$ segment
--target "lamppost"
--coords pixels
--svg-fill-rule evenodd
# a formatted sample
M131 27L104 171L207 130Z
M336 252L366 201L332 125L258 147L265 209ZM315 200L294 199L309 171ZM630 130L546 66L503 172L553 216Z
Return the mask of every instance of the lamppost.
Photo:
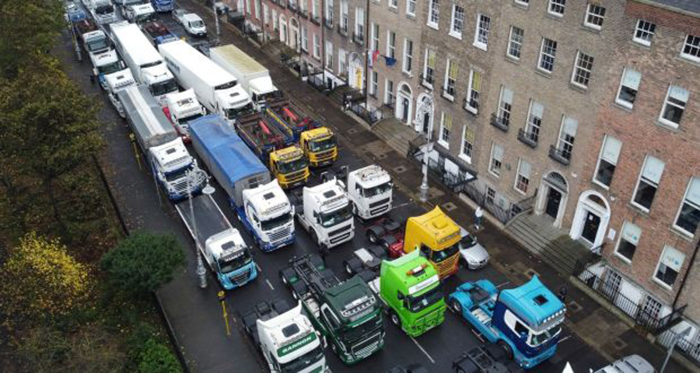
M419 188L420 195L419 196L421 202L427 202L428 198L428 192L429 188L428 181L428 170L429 154L432 149L432 126L428 125L428 130L426 136L426 141L425 148L423 154L422 167L422 171L423 177L422 182ZM425 107L429 105L432 106L432 97L430 97L422 102L421 101L421 106L416 110L418 113L425 112L429 109Z
M202 254L200 249L200 245L197 226L193 206L192 186L200 180L206 180L207 185L203 188L202 193L210 196L215 190L209 183L209 176L195 165L193 169L187 172L187 178L186 176L187 184L188 200L193 230L197 259L197 268L196 272L198 276L200 288L206 288L207 286L206 270L203 264Z
M214 13L215 19L215 26L217 38L217 43L220 36L220 32L219 15L218 10L216 4L216 0L212 0L212 5Z

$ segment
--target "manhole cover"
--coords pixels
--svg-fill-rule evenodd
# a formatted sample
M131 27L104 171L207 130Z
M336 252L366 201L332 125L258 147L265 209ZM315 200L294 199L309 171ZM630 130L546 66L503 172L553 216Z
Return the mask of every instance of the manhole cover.
M539 275L535 270L530 268L524 272L525 274L526 275L531 278L535 276L536 275L540 276Z
M569 302L568 301L567 308L570 312L571 310L571 313L576 313L583 309L584 308L575 301L573 300Z
M404 166L396 166L398 167L394 167L393 170L395 172L398 174L400 174L406 171L406 167Z
M384 159L388 156L384 153L377 155L377 159Z
M627 345L627 344L619 338L616 338L613 342L614 346L619 350L621 350L628 346Z
M353 134L357 133L357 129L355 128L351 128L346 132L349 134Z
M457 206L452 202L448 202L442 205L442 207L448 212L449 212L457 208Z

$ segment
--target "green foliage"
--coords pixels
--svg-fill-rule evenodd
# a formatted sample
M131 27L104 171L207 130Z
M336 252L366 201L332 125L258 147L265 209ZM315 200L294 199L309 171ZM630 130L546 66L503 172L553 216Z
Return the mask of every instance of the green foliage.
M185 262L184 250L173 235L158 235L146 233L136 233L121 241L117 246L102 257L101 268L107 272L111 284L118 290L137 296L143 296L149 292L157 290L161 285L170 281L173 277L173 272Z
M175 356L165 345L157 343L154 339L150 339L146 342L140 357L138 368L139 373L170 373L181 372L181 368Z

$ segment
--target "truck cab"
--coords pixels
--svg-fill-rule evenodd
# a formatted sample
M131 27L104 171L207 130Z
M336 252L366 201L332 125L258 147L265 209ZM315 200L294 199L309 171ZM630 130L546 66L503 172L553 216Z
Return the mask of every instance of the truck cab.
M104 80L108 94L108 98L117 111L121 118L125 118L125 114L123 106L119 98L118 93L123 90L136 85L135 81L129 69L125 69L112 74L106 75Z
M178 87L173 76L165 64L161 61L142 65L140 71L141 73L142 83L148 86L149 90L159 103L163 104L168 94L178 92Z
M262 110L268 107L269 103L283 97L282 92L277 89L269 76L253 79L248 83L249 87L248 90L252 100L257 110Z
M300 137L300 145L308 160L311 167L321 167L333 164L338 159L338 150L335 138L333 133L328 127L322 127L303 132Z
M410 336L416 337L443 323L446 306L443 296L442 287L438 274L434 267L423 257L416 250L411 253L390 261L384 260L381 265L378 291L382 300L390 307L390 320Z
M155 174L159 181L163 183L170 199L176 200L188 197L187 196L186 174L196 167L196 161L189 153L184 143L181 138L176 138L175 140L158 146L154 146L149 149L151 159L155 166ZM199 180L193 187L193 193L199 192L203 186L203 180Z
M96 22L100 24L108 24L117 21L115 10L111 0L87 0L87 4L86 6L91 12Z
M353 202L353 210L357 216L363 219L371 219L382 215L390 211L392 206L393 186L390 175L384 169L377 165L372 165L350 172L347 177L347 192L348 198Z
M154 20L156 18L156 14L153 6L149 3L142 3L128 6L124 12L124 17L131 22L138 24L140 24Z
M174 7L174 1L172 0L151 0L152 5L156 11L160 13L163 12L168 12L173 11Z
M459 244L461 237L461 231L458 225L437 206L432 211L417 217L411 217L407 219L404 243L404 252L409 253L417 250L430 261L432 265L436 268L441 279L443 279L453 274L458 270L459 258L460 257Z
M91 56L100 54L109 51L111 48L109 41L107 37L103 31L95 29L95 30L84 32L86 33L81 34L85 51ZM86 22L85 20L80 22Z
M114 50L110 50L99 54L90 54L90 58L93 65L93 75L97 78L100 85L104 90L107 90L106 79L104 78L108 75L116 73L126 68L125 64L120 59L116 51Z
M294 220L294 209L285 193L280 187L276 180L266 183L255 188L242 190L243 207L237 209L239 217L248 230L252 233L257 246L264 252L269 252L293 243L295 239Z
M554 293L541 283L538 277L534 276L528 283L513 289L500 290L488 280L482 279L475 282L467 282L459 286L449 297L450 308L457 314L463 317L492 343L496 343L504 349L508 358L513 359L523 368L530 369L551 357L555 354L566 312L565 306Z
M297 216L300 223L311 235L312 241L316 242L321 250L329 249L351 240L354 236L354 223L352 215L352 209L343 187L334 179L313 187L303 187L303 208L297 208Z
M238 83L234 80L214 87L215 93L215 103L216 107L215 112L220 114L227 119L227 120L232 127L238 118L246 114L253 112L254 110L251 100L240 85L236 85Z
M257 277L257 270L250 250L246 245L240 233L234 227L214 235L205 240L205 253L206 259L216 274L217 278L224 288L228 290L242 286L253 280Z
M186 144L190 142L189 131L189 122L205 115L205 111L202 105L200 105L193 90L191 89L185 91L168 94L165 99L166 104L163 109L164 112Z
M272 151L269 156L269 167L272 173L276 178L283 189L291 189L305 184L310 174L307 161L301 148L297 146L291 146L283 149Z

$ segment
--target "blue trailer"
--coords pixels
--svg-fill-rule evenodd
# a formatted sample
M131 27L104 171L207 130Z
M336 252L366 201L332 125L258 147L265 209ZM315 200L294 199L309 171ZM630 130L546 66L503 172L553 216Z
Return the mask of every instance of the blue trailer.
M504 290L499 290L493 283L484 279L473 282L467 282L461 285L449 296L448 303L452 310L463 317L481 334L492 343L496 343L504 349L508 357L515 360L522 368L531 369L555 354L565 316L565 307L558 297L542 284L538 277L534 276L529 282L517 288Z

